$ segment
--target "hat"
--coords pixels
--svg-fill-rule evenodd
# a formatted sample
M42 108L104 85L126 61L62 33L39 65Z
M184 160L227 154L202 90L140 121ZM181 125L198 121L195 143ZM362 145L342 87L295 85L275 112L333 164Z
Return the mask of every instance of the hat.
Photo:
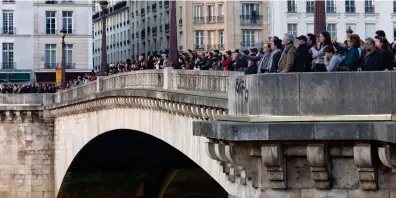
M295 38L294 35L290 34L289 34L284 35L288 38L287 39L293 42Z
M305 41L306 43L307 41L307 37L303 35L302 35L298 37L296 37L296 39Z

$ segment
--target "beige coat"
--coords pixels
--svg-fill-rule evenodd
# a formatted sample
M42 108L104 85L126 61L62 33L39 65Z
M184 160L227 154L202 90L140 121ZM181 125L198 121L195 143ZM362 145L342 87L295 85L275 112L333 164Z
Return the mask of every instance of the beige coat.
M278 68L278 72L284 72L286 73L290 71L294 64L295 55L296 51L296 47L292 45L291 47L284 52L282 54L279 63ZM287 47L286 45L285 47Z

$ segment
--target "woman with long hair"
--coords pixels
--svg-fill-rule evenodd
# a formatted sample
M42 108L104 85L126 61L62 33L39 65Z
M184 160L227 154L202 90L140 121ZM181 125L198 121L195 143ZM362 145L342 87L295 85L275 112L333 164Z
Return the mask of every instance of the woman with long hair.
M385 51L385 59L384 61L385 65L382 65L382 70L389 69L387 70L392 70L393 68L393 55L390 48L389 44L386 38L381 36L376 36L375 39L375 43L376 47L380 48Z
M325 72L327 71L324 63L324 57L323 59L324 54L324 50L327 46L331 46L332 44L331 38L329 33L325 31L326 32L322 32L319 36L319 42L314 46L310 49L311 55L312 53L312 58L314 59L312 63L312 70L319 72Z

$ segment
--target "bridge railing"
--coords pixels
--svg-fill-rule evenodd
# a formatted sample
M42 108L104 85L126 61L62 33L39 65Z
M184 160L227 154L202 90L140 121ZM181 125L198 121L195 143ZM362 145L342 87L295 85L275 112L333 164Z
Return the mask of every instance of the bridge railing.
M99 77L97 81L90 82L84 85L65 90L60 90L55 97L55 102L57 103L69 101L78 98L91 95L99 92L120 89L160 89L164 90L177 91L179 90L213 94L222 97L226 97L227 95L229 84L229 78L232 76L238 76L243 74L239 72L209 71L181 70L174 70L170 68L160 70L146 70L122 73L105 77Z

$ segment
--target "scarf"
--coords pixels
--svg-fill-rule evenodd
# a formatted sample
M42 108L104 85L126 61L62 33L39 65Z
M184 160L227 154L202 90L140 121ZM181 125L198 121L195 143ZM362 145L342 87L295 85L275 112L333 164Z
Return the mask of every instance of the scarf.
M272 68L273 58L275 54L281 51L280 49L278 49L274 50L273 52L271 52L267 66L267 70L270 71L271 71Z

